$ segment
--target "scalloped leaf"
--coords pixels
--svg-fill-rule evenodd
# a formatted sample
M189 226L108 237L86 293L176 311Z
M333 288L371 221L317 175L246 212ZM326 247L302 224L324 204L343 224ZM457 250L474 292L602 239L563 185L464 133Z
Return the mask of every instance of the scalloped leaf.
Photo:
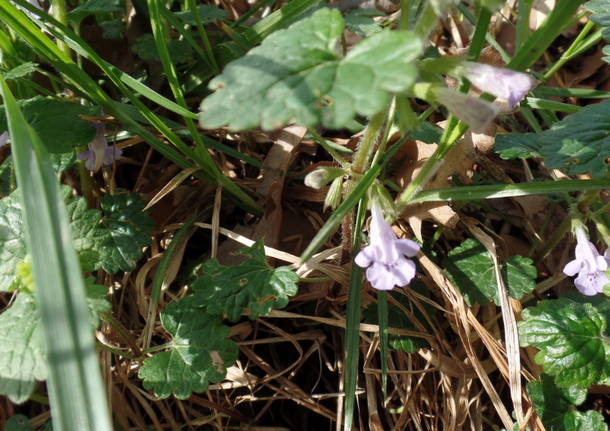
M292 121L310 127L320 124L332 128L343 128L356 114L372 115L380 111L389 100L389 94L403 91L413 84L417 76L414 60L422 53L422 45L416 35L410 32L384 30L369 37L358 44L343 58L336 51L336 44L344 29L344 21L339 11L323 8L283 30L276 31L244 56L228 64L221 75L210 82L210 88L216 92L203 100L200 109L200 124L206 128L215 128L226 125L233 130L243 130L259 126L267 130L276 129Z
M591 12L590 19L602 27L602 35L606 40L610 40L610 1L606 0L591 0L584 4L584 7ZM610 45L606 45L603 49L603 53L607 56L601 58L607 62L610 62Z
M288 267L271 268L266 261L263 244L259 241L251 247L246 247L239 250L240 254L250 257L239 265L228 266L220 265L216 259L211 259L205 262L202 268L204 275L193 282L192 287L198 302L211 314L218 315L226 314L231 321L237 321L244 310L249 310L249 317L253 320L259 316L268 314L272 308L281 308L287 305L289 298L297 293L298 289L297 283L300 277Z
M130 271L134 269L138 261L143 255L143 248L151 244L151 236L154 229L154 221L144 210L145 202L138 194L122 192L117 194L104 196L101 200L101 204L103 215L101 225L104 230L104 237L100 244L101 266L106 272L113 274L119 271Z
M577 386L585 388L610 376L610 365L606 359L610 353L610 346L606 342L604 332L606 328L606 318L591 303L578 303L566 298L542 301L536 306L525 309L522 315L523 321L518 323L521 346L534 346L540 350L535 357L537 363L543 366L545 373L553 376L557 385L561 387Z
M229 337L230 328L221 324L220 316L213 316L203 311L194 304L191 296L180 301L171 303L161 314L161 321L165 329L172 337L170 350L156 354L144 360L143 364L139 371L139 375L146 389L152 389L157 397L165 398L173 393L178 399L186 399L194 392L202 392L206 390L210 382L218 382L225 378L227 365L231 364L237 359L238 347Z
M605 101L598 104L588 105L577 112L552 125L550 129L540 134L529 133L525 134L497 134L495 146L497 152L505 159L534 156L543 158L547 168L556 169L564 169L569 175L589 174L597 178L605 178L610 172L610 167L607 161L610 156L610 101Z
M498 289L495 272L492 260L484 246L474 239L468 238L459 246L450 251L444 260L443 265L450 279L462 293L468 305L478 303L482 305L487 304L490 300L499 305ZM535 280L537 276L537 271L533 264L532 260L521 256L510 256L502 267L503 274L507 285L508 293L512 298L519 299L524 295L531 292L535 287Z

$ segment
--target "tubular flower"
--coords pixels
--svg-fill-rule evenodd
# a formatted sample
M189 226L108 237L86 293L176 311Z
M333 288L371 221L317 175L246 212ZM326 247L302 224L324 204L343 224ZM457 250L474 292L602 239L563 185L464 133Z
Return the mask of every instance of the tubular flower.
M528 74L508 69L491 66L486 64L471 62L464 62L461 66L461 74L469 80L474 86L483 91L491 94L499 98L507 100L510 106L513 107L519 103L525 96L538 82Z
M359 267L367 268L366 277L374 288L380 290L390 290L397 286L407 286L415 276L416 267L414 262L406 257L412 257L416 255L420 248L418 244L410 240L397 238L391 227L384 219L381 209L375 204L372 208L372 219L370 227L370 244L363 249L355 258L355 262Z
M610 261L609 250L606 251L606 256L602 256L595 247L588 239L582 228L577 228L575 232L577 240L575 251L575 259L566 264L563 271L566 275L571 276L578 275L574 281L575 286L582 294L590 296L595 295L602 292L605 285L610 284L610 281L605 272L608 268Z
M437 101L446 106L449 111L458 118L468 124L474 130L483 130L498 114L499 108L492 103L467 94L442 87L435 90Z
M97 171L102 165L110 165L123 153L120 149L113 146L108 146L105 136L105 127L103 123L93 123L97 130L96 136L88 145L89 150L82 152L77 155L78 159L87 161L85 163L86 168L92 171Z

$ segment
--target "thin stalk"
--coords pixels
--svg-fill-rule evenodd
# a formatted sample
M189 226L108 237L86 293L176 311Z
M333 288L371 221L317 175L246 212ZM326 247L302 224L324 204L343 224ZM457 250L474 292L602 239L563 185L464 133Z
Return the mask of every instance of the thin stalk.
M320 135L312 128L307 130L312 136L316 142L326 150L333 158L337 162L344 168L349 170L349 163L333 148L328 144L324 138Z
M578 36L574 39L566 51L562 55L544 75L544 80L546 81L552 76L577 54L580 52L583 46L587 48L597 43L601 39L602 35L601 29L585 40L584 40L588 33L593 29L595 25L592 21L588 21L582 29Z
M382 391L384 399L387 397L387 385L388 365L389 345L388 347L389 339L388 330L389 324L387 292L383 291L377 291L378 318L379 330L379 336L382 378Z
M55 19L64 25L67 26L68 21L67 20L66 4L65 0L51 0L52 6L53 15ZM70 56L71 52L70 48L63 42L58 40L56 45L62 50L65 55Z
M191 12L195 19L198 32L203 44L206 55L206 59L213 69L215 74L220 74L220 68L216 60L206 31L203 25L196 5L195 0L187 0L188 7L189 7Z
M516 26L516 43L517 50L523 45L524 41L528 38L530 33L529 24L531 9L533 4L533 0L519 0L517 21Z

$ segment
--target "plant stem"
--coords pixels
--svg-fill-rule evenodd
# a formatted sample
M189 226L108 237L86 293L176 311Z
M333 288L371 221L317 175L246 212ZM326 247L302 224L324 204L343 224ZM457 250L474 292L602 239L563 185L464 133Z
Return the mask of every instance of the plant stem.
M53 16L61 23L67 27L67 21L66 4L65 0L52 0ZM63 42L58 40L56 45L62 50L65 55L70 56L71 52L70 48Z

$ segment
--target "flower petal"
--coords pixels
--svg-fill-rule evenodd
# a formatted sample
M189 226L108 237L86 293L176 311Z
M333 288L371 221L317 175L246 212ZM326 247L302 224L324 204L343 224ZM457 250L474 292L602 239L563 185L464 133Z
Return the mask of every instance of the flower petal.
M411 260L401 257L392 268L391 271L398 286L404 286L408 285L415 276L416 272L416 267L415 263Z
M575 279L574 283L578 290L583 294L589 296L595 295L602 292L605 285L610 283L610 281L607 277L604 272L598 271L592 272L581 272L577 278Z
M447 107L450 112L458 118L469 125L474 130L483 130L497 115L499 111L498 107L492 103L463 93L445 88L438 88L436 91L438 101Z
M515 106L518 102L522 100L529 91L535 86L537 82L534 78L527 74L504 68L500 68L485 64L472 62L464 62L462 65L462 73L472 84L481 90L508 101L511 107Z
M393 289L395 285L394 281L394 276L383 264L375 263L366 270L366 276L369 281L373 287L378 290L389 290Z
M398 250L392 245L397 238L389 224L385 220L382 212L379 206L375 204L371 209L372 217L370 228L370 238L371 244L377 246L377 260L386 264L392 264L398 257Z
M566 264L563 270L564 274L565 274L569 276L573 276L577 274L580 270L582 267L582 263L580 260L576 259L571 261Z
M400 254L408 257L412 257L416 255L420 250L420 246L415 242L411 240L407 239L398 239L394 241L394 245Z
M376 254L374 245L369 245L363 249L359 252L354 260L357 265L363 268L365 268L371 265L375 259Z

